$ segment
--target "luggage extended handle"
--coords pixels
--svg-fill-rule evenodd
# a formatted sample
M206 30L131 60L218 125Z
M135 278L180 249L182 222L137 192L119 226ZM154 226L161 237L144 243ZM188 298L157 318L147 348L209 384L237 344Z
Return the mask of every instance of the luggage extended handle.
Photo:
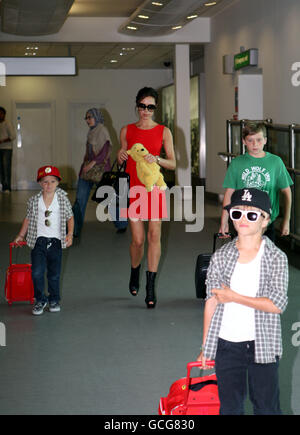
M184 406L187 406L188 399L190 387L191 378L190 375L192 368L193 368L197 367L202 368L202 362L200 361L194 361L196 362L191 362L187 364L187 368L186 387L184 401ZM215 361L211 360L207 360L206 362L206 366L209 367L213 368L215 365Z
M196 362L191 362L187 364L187 379L190 383L190 375L191 369L197 367L202 368L202 362L200 361L194 361ZM213 368L215 365L215 361L211 360L207 360L206 362L206 366L209 367Z
M19 242L17 243L13 242L9 243L10 251L10 267L12 264L12 248L15 247L26 246L27 244L27 242L25 241L21 242Z
M218 238L222 238L220 237L224 235L221 233L214 233L213 251L213 253L215 252L216 248L216 242ZM232 233L228 232L229 233L224 233L232 239L233 237Z

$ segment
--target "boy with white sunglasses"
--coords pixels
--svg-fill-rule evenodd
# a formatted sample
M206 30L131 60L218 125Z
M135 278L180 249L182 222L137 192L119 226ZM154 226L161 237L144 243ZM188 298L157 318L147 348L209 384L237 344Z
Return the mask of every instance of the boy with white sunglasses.
M269 222L271 211L271 202L267 193L257 189L239 189L233 193L230 204L226 206L238 234L237 238L221 247L212 257L207 275L207 295L204 313L203 338L203 348L198 358L205 368L206 359L215 359L221 407L219 412L224 415L234 415L243 414L248 382L250 399L253 405L254 415L276 415L281 414L279 395L278 364L282 354L282 346L280 316L287 306L288 270L287 256L267 237L263 236Z

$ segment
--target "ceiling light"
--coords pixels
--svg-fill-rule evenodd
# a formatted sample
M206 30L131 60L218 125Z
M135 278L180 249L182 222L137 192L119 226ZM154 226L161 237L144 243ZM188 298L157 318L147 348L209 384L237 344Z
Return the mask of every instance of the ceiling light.
M109 61L111 62L109 63L115 63L119 62L115 59L113 59Z
M207 3L205 3L204 6L208 6L207 7L216 5L218 3L215 1Z
M143 15L138 15L138 18L145 19L149 19L149 16Z
M137 30L137 27L131 26L127 26L126 28L130 30Z
M197 14L191 15L186 18L190 20L191 19L197 18L199 16Z
M183 26L180 25L172 27L172 30L177 30L183 28L181 27Z
M153 1L152 4L152 5L157 6L163 6L163 3Z

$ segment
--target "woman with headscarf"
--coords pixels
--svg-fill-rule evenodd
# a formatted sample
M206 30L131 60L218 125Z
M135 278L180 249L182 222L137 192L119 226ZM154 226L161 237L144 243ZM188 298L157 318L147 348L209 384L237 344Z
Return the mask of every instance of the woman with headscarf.
M89 128L86 145L86 151L83 162L80 169L75 203L73 209L75 223L74 232L75 237L79 237L82 227L86 208L90 193L96 181L90 180L87 174L96 165L101 166L102 171L109 171L111 167L110 158L112 147L110 136L108 131L104 124L104 119L100 110L96 108L91 108L86 113L85 119Z

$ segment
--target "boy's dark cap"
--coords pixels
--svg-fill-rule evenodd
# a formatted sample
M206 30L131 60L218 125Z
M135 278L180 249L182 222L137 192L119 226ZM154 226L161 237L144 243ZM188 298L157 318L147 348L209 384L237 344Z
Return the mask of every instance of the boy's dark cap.
M253 188L245 188L234 191L231 197L231 203L223 208L229 211L232 207L243 205L255 207L260 209L266 212L271 215L272 210L271 207L271 203L269 195L265 192L261 190Z

